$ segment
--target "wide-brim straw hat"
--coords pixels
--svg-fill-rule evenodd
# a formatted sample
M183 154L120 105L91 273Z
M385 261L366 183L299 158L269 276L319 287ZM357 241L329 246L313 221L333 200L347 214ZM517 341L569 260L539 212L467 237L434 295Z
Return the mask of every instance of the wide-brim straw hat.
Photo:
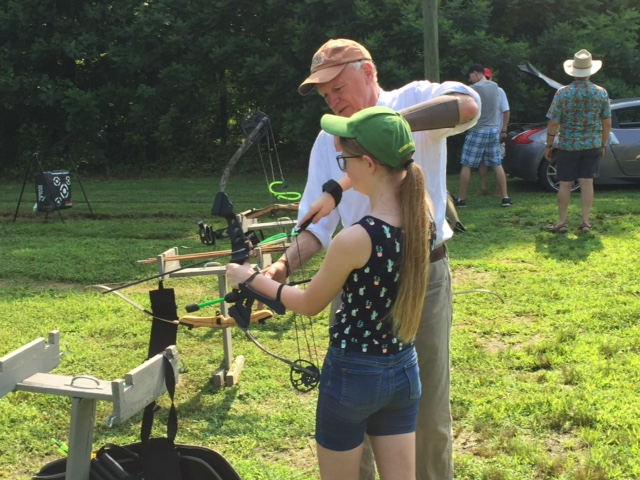
M602 61L598 60L593 60L591 53L584 49L582 49L575 54L573 59L566 60L564 63L564 69L567 74L574 77L587 77L596 73L602 66Z

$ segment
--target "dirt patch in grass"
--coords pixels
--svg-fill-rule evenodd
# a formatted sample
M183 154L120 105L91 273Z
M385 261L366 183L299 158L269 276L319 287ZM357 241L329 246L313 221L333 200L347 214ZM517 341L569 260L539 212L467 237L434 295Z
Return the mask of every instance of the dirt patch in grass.
M477 285L477 288L484 288L484 286L490 283L491 277L490 272L482 271L473 268L459 267L455 269L452 275L452 284L455 293L457 286L459 290L461 285L465 285L467 287L471 284Z
M479 447L482 443L482 440L472 431L464 428L460 428L454 431L454 436L453 445L454 455L474 455Z
M503 353L509 349L511 346L499 338L493 337L491 338L479 338L477 341L482 348L493 354Z

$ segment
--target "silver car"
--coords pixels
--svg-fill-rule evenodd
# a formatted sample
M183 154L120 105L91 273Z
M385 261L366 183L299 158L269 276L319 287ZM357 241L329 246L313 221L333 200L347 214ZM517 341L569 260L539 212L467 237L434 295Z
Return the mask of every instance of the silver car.
M640 183L640 98L611 100L612 126L605 157L601 160L599 176L593 181L597 184L606 185L636 183ZM547 191L558 191L555 164L544 159L547 123L540 123L524 125L510 124L509 129L509 139L506 143L506 154L502 165L507 175L539 183ZM561 85L539 73L531 64L518 66L521 70L543 79L547 84L557 89ZM579 188L577 181L571 189L575 190Z

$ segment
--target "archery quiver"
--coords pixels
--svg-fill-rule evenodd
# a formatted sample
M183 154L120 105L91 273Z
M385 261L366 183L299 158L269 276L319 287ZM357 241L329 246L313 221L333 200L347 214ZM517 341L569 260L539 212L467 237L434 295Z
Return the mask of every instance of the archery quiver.
M197 446L174 444L177 431L177 412L174 404L175 378L173 369L168 359L164 356L165 368L165 382L171 401L167 424L167 438L150 438L156 406L155 402L146 407L143 416L140 442L122 446L107 444L98 450L91 462L90 478L73 480L243 480L222 455L210 449ZM66 458L46 464L31 480L66 480Z

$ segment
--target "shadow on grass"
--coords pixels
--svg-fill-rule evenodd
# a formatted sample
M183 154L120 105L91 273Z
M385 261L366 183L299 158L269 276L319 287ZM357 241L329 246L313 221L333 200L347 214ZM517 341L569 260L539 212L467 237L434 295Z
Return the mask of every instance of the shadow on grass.
M562 262L570 262L574 263L587 261L588 257L593 253L602 251L604 248L602 241L598 234L592 231L588 233L578 234L571 232L564 234L556 234L544 232L536 236L536 252Z

